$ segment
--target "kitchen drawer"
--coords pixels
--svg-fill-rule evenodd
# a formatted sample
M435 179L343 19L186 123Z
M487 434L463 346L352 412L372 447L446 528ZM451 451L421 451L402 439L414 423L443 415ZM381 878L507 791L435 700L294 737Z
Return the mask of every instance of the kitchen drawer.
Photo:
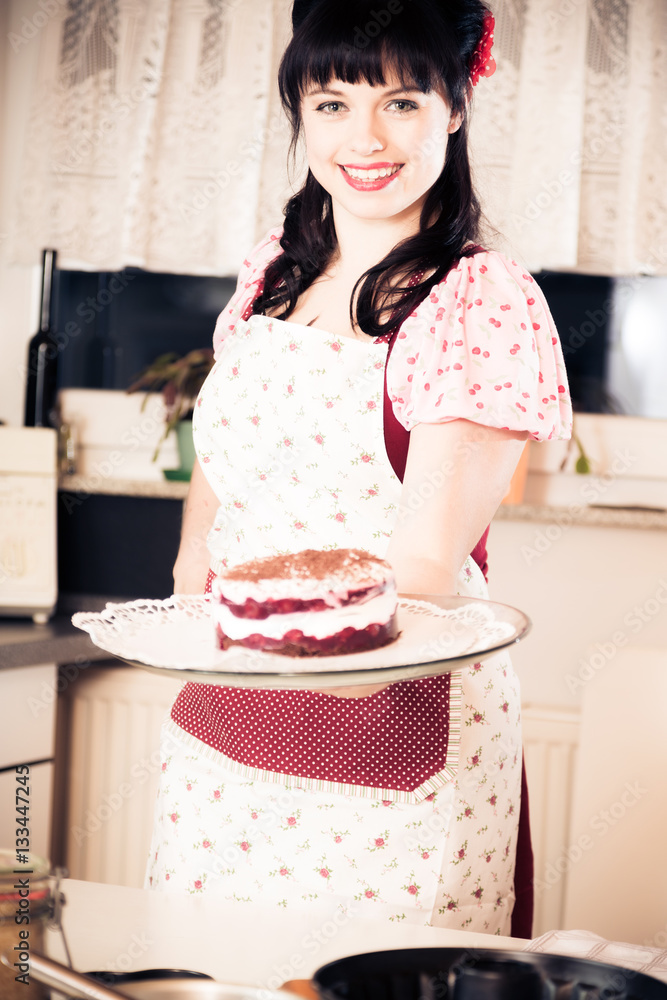
M0 734L0 768L10 767L17 764L54 758L55 713L57 674L55 664L45 664L25 668L5 669L0 671L0 703L5 711Z

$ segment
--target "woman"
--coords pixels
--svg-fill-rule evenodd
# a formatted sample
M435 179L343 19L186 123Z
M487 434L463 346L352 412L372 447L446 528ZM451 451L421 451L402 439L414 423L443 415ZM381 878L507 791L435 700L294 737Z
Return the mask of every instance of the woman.
M536 285L517 263L477 245L480 210L470 179L466 126L472 86L491 71L492 17L479 0L416 0L389 8L372 32L370 4L318 0L293 5L294 34L280 67L279 84L295 140L304 133L309 170L304 187L287 205L283 228L269 234L244 262L235 296L219 320L214 337L217 362L199 398L194 432L198 452L174 575L176 592L200 592L220 568L277 551L344 546L362 547L390 560L401 593L485 595L485 530L505 493L526 439L568 436L571 414L560 347L546 303ZM453 674L385 686L328 691L261 691L188 683L177 700L165 729L165 755L147 884L295 908L325 906L340 912L509 934L513 904L521 778L518 686L508 656L500 655Z

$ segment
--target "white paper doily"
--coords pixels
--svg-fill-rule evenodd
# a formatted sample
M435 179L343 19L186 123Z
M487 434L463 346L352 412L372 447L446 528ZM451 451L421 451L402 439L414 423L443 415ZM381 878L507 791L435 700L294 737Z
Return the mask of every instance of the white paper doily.
M120 604L110 604L100 613L75 613L72 624L89 633L93 642L102 649L136 665L184 675L182 679L202 679L230 684L277 686L307 686L308 678L317 677L318 682L355 683L428 675L454 669L522 639L531 625L525 615L511 607L477 599L449 597L423 599L400 598L398 612L400 635L395 642L376 650L339 656L294 658L235 647L225 651L217 650L209 597L176 595L164 600L141 600Z

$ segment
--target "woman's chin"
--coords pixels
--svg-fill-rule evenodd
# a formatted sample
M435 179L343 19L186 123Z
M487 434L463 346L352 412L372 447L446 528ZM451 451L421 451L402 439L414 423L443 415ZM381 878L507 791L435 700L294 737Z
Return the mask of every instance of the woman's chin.
M346 197L338 198L332 194L333 206L342 209L344 213L354 218L370 221L385 221L392 220L400 222L419 213L413 203L406 204L395 199L387 199L383 200L374 196L379 192L359 192L356 197L350 198L346 191Z

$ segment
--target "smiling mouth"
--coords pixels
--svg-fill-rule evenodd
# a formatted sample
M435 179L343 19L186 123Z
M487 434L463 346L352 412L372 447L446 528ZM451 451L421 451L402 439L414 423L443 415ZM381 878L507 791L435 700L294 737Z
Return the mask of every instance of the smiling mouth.
M392 176L402 168L403 164L397 164L387 167L368 169L345 166L340 164L342 170L349 176L356 180L365 181L374 181Z

